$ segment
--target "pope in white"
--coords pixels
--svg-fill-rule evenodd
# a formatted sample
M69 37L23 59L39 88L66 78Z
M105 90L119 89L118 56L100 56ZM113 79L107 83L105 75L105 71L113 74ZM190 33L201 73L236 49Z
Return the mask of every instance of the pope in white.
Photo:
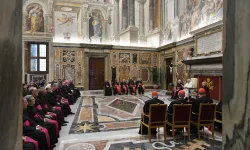
M185 96L186 97L184 98L189 97L189 89L194 87L193 86L193 85L190 79L189 78L184 86Z

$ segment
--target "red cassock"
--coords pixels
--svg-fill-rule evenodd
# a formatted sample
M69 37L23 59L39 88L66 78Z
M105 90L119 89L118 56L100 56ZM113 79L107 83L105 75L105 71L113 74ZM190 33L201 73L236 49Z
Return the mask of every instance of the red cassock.
M119 94L121 94L121 89L116 83L115 87L116 86L118 93Z
M124 84L123 87L124 91L125 89L125 93L127 93L127 88Z

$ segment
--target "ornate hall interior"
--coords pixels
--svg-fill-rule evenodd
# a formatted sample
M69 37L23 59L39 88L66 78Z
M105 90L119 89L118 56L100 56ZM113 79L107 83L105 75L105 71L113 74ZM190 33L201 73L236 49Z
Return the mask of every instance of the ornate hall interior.
M44 129L47 128L47 135L43 130L49 149L60 150L158 150L162 149L171 150L209 150L232 149L246 149L249 136L248 123L249 115L250 61L249 42L244 42L250 35L246 26L250 21L246 19L250 11L244 6L250 6L249 2L243 0L237 7L235 2L228 4L228 0L21 0L4 0L9 7L0 6L3 10L3 14L9 14L8 24L3 24L2 38L8 41L0 41L0 48L4 52L0 59L0 68L6 68L6 74L1 76L5 70L0 69L0 84L9 87L15 87L12 92L1 88L6 95L0 94L1 99L13 99L10 103L4 102L0 116L8 120L5 125L0 125L0 129L5 129L6 141L12 136L17 141L14 145L7 142L5 149L17 149L21 141L16 137L23 137L23 147L27 142L27 150L41 150L41 141L36 142L39 146L28 140L25 127L30 127L33 123L26 124L25 116L39 125L35 126L36 130L40 130L40 125L28 109L32 106L32 96L35 100L34 108L38 114L44 113L44 122L49 122L51 126L55 125L57 137L54 143L51 128L41 125ZM145 120L149 121L154 119L145 119L148 113L156 118L161 110L153 112L153 106L145 113L147 103L155 98L168 106L163 113L167 112L164 125L168 127L169 115L176 119L187 116L185 112L189 112L188 127L183 127L179 129L166 132L163 127L157 127L156 134L150 135L139 132ZM202 99L202 95L207 98L203 103L213 103L198 106L198 112L194 111L197 99ZM55 94L56 103L54 107L47 96L51 89ZM12 114L13 118L9 119L4 116L4 112ZM193 132L192 126L206 124L199 128ZM170 126L182 126L186 123L177 123ZM16 124L12 131L7 129L12 124ZM200 116L196 121L192 121L194 115ZM186 101L182 103L174 103L182 99ZM50 112L47 104L51 105L52 115ZM44 96L43 102L38 97ZM162 126L159 122L153 125ZM66 86L66 94L62 93ZM63 120L60 125L60 115ZM170 105L173 109L170 114ZM21 23L20 27L14 26ZM42 103L46 104L41 109ZM191 110L185 109L184 105ZM233 51L237 49L238 53ZM38 92L37 96L34 91Z

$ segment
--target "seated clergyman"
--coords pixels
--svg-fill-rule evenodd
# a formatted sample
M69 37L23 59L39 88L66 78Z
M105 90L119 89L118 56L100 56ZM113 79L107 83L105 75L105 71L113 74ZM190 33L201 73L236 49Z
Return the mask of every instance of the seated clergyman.
M164 102L163 101L158 99L158 93L155 91L153 91L152 94L152 99L145 102L145 104L143 108L143 113L147 115L149 114L150 109L150 105L153 104L164 104ZM139 133L139 134L143 134L147 135L148 133L148 128L142 125L142 132L140 128ZM148 117L144 115L145 116L141 119L145 122L143 123L148 123L149 119ZM151 130L151 134L154 135L156 135L157 132L155 128L152 128Z

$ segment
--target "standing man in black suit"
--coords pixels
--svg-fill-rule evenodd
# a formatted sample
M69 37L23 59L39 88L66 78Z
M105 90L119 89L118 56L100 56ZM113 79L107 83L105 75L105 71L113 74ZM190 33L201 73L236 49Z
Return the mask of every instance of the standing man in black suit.
M143 108L143 113L147 115L149 114L150 109L150 105L153 104L164 104L164 102L163 101L158 99L158 93L155 91L153 91L152 94L152 99L145 102L145 104ZM140 131L141 129L139 130L139 134L147 135L148 133L148 128L142 125L142 132ZM152 128L154 129L151 129L151 133L152 135L156 135L157 132L156 129ZM145 116L142 118L146 124L147 122L148 124L149 118Z

